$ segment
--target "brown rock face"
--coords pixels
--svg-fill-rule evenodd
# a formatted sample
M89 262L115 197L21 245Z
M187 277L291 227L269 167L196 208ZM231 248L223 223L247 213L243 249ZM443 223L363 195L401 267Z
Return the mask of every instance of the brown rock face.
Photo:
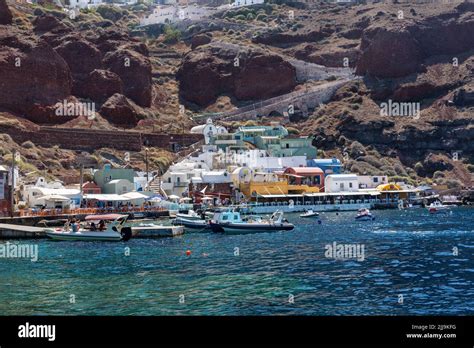
M100 110L100 114L104 117L111 123L122 126L133 127L137 125L138 121L138 113L135 106L124 95L116 93L105 102Z
M203 34L198 34L200 35L195 35L191 40L191 48L194 49L200 46L210 43L212 39L210 36Z
M469 3L463 3L456 7L455 10L432 16L416 22L407 22L402 29L378 26L366 29L362 37L361 46L362 53L355 72L360 75L368 74L380 78L394 78L406 76L423 70L423 61L430 57L441 55L454 55L469 51L474 47L474 6Z
M0 0L0 25L8 25L12 23L12 14L7 4L6 5L6 0Z
M85 80L74 85L73 93L77 96L93 100L94 102L101 103L105 101L116 93L123 94L123 84L119 76L112 72L104 70L94 70L89 74Z
M49 14L44 14L37 17L33 20L34 30L37 33L43 33L51 31L57 31L55 32L69 30L71 28L62 21L54 16Z
M0 27L0 106L15 112L23 113L27 112L35 105L51 105L63 100L71 94L72 80L68 65L44 40L36 39L32 33L18 30L11 27Z
M210 104L220 95L228 93L242 100L257 100L276 96L291 91L296 85L296 72L293 66L278 56L259 50L242 50L239 46L218 43L200 47L186 55L176 76L180 82L180 92L183 98L202 106Z
M278 46L285 46L305 42L316 42L328 37L333 33L333 30L329 28L320 28L322 29L298 33L292 33L273 31L266 32L256 36L252 40L253 42L262 44Z
M75 39L66 41L56 48L55 49L58 54L68 63L70 69L73 74L88 74L95 69L100 69L102 64L102 56L100 51L87 41L79 38L80 39Z
M124 94L140 106L147 107L151 106L152 98L152 68L149 59L140 53L126 48L121 48L117 50L107 53L103 61L105 67L119 76L123 82L124 86Z
M360 75L366 74L383 78L393 78L405 76L415 72L421 71L421 66L423 59L419 44L408 30L391 30L383 28L375 28L364 33L361 45L362 54L356 68L356 73Z

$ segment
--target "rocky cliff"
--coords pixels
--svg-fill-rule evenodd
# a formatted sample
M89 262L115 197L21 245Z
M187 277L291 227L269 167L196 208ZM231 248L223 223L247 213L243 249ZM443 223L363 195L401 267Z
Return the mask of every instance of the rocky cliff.
M183 98L188 101L204 106L216 100L219 95L228 94L234 96L239 100L257 100L269 98L291 91L296 85L296 72L294 67L279 56L257 48L243 48L238 46L219 43L213 43L196 48L186 55L176 76L180 82L180 91Z

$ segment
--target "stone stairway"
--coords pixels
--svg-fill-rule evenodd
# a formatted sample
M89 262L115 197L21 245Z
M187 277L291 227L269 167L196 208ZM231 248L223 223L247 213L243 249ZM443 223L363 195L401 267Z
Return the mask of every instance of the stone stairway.
M156 176L149 182L148 186L148 190L154 193L162 195L166 200L168 197L166 193L163 189L162 187L162 183L161 176Z

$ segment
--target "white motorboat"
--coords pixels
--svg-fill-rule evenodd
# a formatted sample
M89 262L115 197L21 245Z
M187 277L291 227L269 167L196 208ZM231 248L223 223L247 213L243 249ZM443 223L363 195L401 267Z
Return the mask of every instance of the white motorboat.
M273 213L269 219L251 217L245 220L242 219L240 213L229 209L224 211L215 213L214 217L210 222L210 226L213 232L236 233L249 233L262 232L285 231L294 230L294 225L288 222L283 216L283 212L279 210Z
M357 215L355 218L356 220L363 221L368 221L375 220L375 218L371 213L369 209L364 208L359 210Z
M174 225L183 226L188 229L198 229L200 230L209 228L209 223L205 220L199 219L201 220L191 220L183 218L176 218L173 222Z
M300 214L301 219L302 218L306 218L317 217L319 216L319 213L315 212L311 209L306 211L302 214Z
M193 210L188 210L188 213L186 214L182 213L178 213L176 214L176 218L179 218L189 220L200 220L202 219L201 215L196 212Z
M168 226L160 225L153 223L143 223L132 227L132 233L134 238L152 238L167 237L171 237L178 236L184 234L184 228L181 226Z
M431 214L436 213L446 211L450 209L450 206L446 205L443 205L440 201L436 201L432 203L428 206L428 209Z
M46 235L50 238L55 240L72 241L128 241L132 236L132 231L130 227L124 227L125 222L127 221L128 215L112 214L102 215L87 216L85 220L91 223L87 226L83 226L79 223L74 226L69 226L67 223L64 227L46 231ZM97 226L94 221L100 221L99 225Z

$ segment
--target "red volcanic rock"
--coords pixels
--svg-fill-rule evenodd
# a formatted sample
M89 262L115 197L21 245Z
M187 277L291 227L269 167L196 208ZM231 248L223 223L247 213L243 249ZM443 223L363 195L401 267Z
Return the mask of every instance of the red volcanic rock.
M295 79L295 69L292 65L284 61L280 56L263 54L254 56L245 63L234 81L234 92L236 97L243 100L254 99L266 99L291 90L296 86Z
M180 82L180 92L184 99L202 106L210 104L220 95L228 93L245 100L257 100L276 96L291 91L296 85L296 72L293 66L278 56L256 49L242 50L240 46L216 43L199 47L186 55L176 76Z
M71 28L59 19L52 15L48 14L43 14L33 19L34 31L37 33L43 33L53 31L57 32L61 31L70 30Z
M195 35L191 40L191 49L194 49L200 46L210 43L212 39L212 37L208 35L202 34L198 34L200 35Z
M92 100L97 103L101 103L105 101L116 93L123 94L123 84L119 76L112 72L104 70L94 70L89 74L85 80L74 85L73 92L75 95Z
M329 28L320 28L322 29L295 33L289 32L269 31L258 35L252 38L252 42L262 44L278 46L283 46L291 44L306 42L316 42L328 37L335 31Z
M375 28L365 32L361 44L362 54L356 66L356 73L360 75L366 74L382 78L393 78L405 76L422 70L422 55L419 44L408 30L398 29Z
M66 98L71 95L72 81L71 74L67 63L44 40L38 39L30 32L24 31L11 27L0 26L0 107L20 113L24 113L30 110L35 104L42 105L51 105Z
M12 23L12 14L7 4L6 5L6 0L0 0L0 25L8 25Z
M302 48L295 50L294 54L295 58L322 65L329 67L336 67L340 68L344 66L345 59L347 58L348 60L349 67L354 67L359 58L360 54L360 50L357 48L338 48L330 51L324 48L319 48L311 44L307 44Z
M152 69L150 61L146 56L130 49L124 48L120 48L117 50L106 54L103 61L105 67L119 76L123 82L124 86L124 94L129 98L139 105L145 107L150 107L152 100Z
M421 83L417 83L406 85L399 86L394 92L392 96L393 100L402 102L409 101L419 101L423 99L427 98L433 95L444 88L446 86L437 86L432 83L428 82L423 82Z
M90 43L80 38L75 38L64 42L59 46L55 48L56 52L68 63L70 69L73 74L88 74L96 69L100 69L102 64L102 53Z
M110 123L122 126L131 127L136 126L139 120L136 106L123 95L117 93L112 96L105 102L100 110L100 114L110 122Z

